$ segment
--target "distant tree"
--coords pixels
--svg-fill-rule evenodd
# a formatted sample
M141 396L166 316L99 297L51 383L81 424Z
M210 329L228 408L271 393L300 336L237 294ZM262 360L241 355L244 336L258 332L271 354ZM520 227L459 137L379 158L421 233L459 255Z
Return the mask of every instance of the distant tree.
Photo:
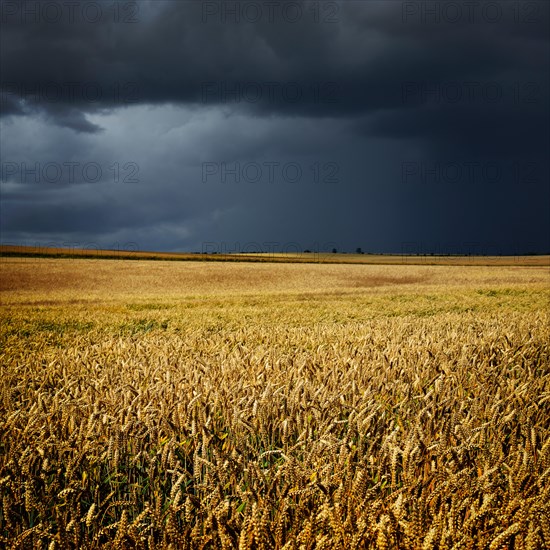
M333 248L332 251L332 253L337 253L337 249L335 248Z
M308 249L307 249L303 251L305 252L303 253L310 253L312 252Z
M359 247L356 249L356 253L359 254L363 254L362 248L360 247Z

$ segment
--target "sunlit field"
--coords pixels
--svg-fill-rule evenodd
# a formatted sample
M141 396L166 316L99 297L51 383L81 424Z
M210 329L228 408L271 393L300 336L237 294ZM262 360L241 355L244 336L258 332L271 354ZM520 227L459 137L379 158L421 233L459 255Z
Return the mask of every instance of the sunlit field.
M167 261L3 257L0 263L1 328L0 333L0 544L14 548L61 548L348 549L361 548L530 550L550 548L550 267L543 262L528 266L518 259L506 265L407 265L243 262Z

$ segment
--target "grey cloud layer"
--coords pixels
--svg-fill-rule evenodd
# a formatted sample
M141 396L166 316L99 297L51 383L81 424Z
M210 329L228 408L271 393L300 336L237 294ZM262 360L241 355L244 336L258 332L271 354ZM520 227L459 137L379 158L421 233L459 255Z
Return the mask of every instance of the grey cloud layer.
M22 16L3 2L1 42L3 161L22 162L22 152L5 140L21 141L31 119L41 133L35 136L26 162L92 159L104 166L137 158L141 166L140 183L129 197L105 180L94 188L85 183L59 195L63 182L37 189L14 184L3 189L2 232L14 238L35 238L43 234L92 236L139 233L156 248L198 247L201 241L254 239L335 240L352 250L356 245L397 248L401 242L503 242L501 249L531 245L540 250L549 247L548 185L549 115L549 3L534 1L514 12L510 2L478 2L470 14L464 2L455 2L463 10L459 19L439 1L439 23L426 10L429 2L383 2L379 1L297 2L301 15L296 22L289 21L297 11L281 11L292 2L274 2L272 18L265 2L236 2L242 22L236 23L220 2L140 2L133 22L115 21L104 2L105 21L92 23L77 14L73 22L65 10L57 23ZM229 188L194 185L204 162L297 162L306 167L328 160L338 161L341 171L340 189L290 192L284 185ZM504 173L498 182L423 182L421 174L403 180L402 163L442 163L497 163ZM263 11L256 23L246 21L251 5ZM498 19L491 7L496 4L502 9ZM177 122L169 122L178 107ZM109 146L111 159L100 144Z

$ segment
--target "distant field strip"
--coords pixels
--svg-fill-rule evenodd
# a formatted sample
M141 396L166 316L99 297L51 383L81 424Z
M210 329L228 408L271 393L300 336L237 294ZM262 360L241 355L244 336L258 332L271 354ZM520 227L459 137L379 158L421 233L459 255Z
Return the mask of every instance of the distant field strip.
M66 258L115 259L185 261L234 262L306 263L353 263L378 265L382 264L395 265L403 264L410 265L468 265L491 266L501 265L516 266L550 266L550 255L485 256L465 255L418 255L396 254L353 254L314 252L290 253L235 253L231 254L195 253L171 253L123 250L104 250L92 248L85 249L73 248L58 248L6 245L0 245L0 261L13 257L30 258Z

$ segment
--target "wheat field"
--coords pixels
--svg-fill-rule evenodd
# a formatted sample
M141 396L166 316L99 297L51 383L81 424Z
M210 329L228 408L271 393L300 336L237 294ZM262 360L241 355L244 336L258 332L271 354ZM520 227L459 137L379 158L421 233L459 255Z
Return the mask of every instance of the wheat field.
M139 260L6 258L1 261L0 396L0 542L8 548L333 549L550 549L550 271L548 266L345 265L143 261Z

